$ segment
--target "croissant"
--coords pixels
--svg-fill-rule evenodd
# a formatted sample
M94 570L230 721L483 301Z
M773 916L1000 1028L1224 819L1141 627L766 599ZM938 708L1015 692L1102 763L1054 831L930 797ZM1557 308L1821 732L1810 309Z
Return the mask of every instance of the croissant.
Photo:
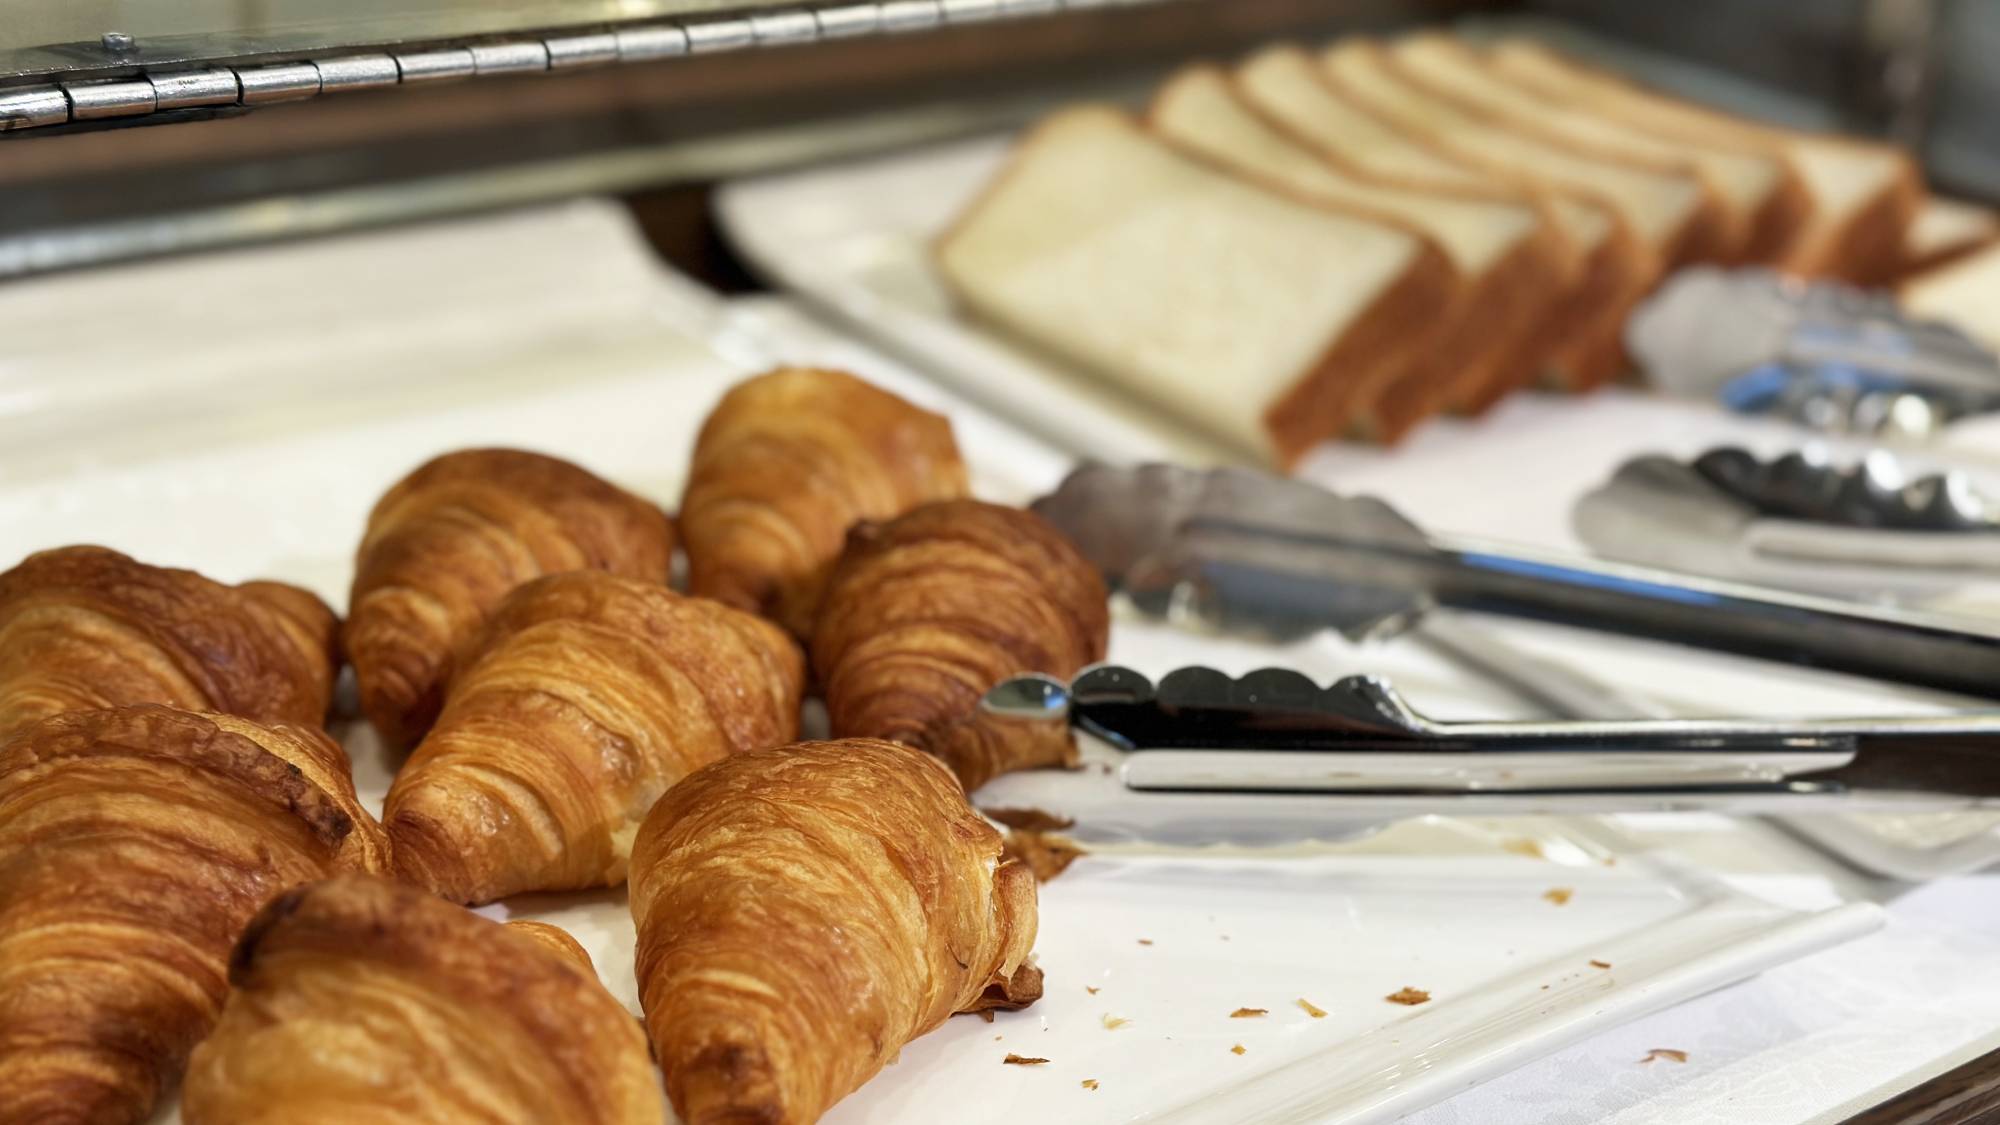
M906 1042L939 1026L953 1012L1025 1007L1041 996L1042 974L1028 960L1036 929L1036 888L1031 872L1003 856L1001 835L970 808L956 780L934 759L909 747L870 738L804 743L735 755L697 771L670 790L645 820L634 846L630 899L637 929L636 974L646 1021L673 1106L687 1125L732 1122L806 1125L893 1060Z
M343 876L292 889L274 900L249 924L228 967L232 991L214 1031L192 1054L181 1098L186 1125L288 1125L295 1122L521 1123L525 1125L656 1125L664 1120L664 1105L644 1035L636 1021L599 983L582 951L560 929L528 923L499 924L398 883L359 876Z
M325 718L337 669L335 616L318 598L304 590L268 581L229 587L190 571L152 566L99 546L75 546L35 553L0 576L0 743L54 713L147 702L318 726Z
M486 616L511 589L542 574L588 569L665 582L673 544L671 527L660 509L563 460L517 450L485 449L449 453L426 463L389 489L372 511L358 554L344 645L356 671L362 710L390 745L402 749L414 743L435 720L455 653L474 638Z
M340 871L386 871L390 865L382 831L357 803L342 749L314 729L142 705L60 714L30 728L0 749L0 1098L0 1124L142 1121L224 1004L228 951L252 915L280 890Z
M804 657L783 630L761 618L660 586L596 572L575 572L538 579L511 594L494 613L477 654L454 679L440 720L393 781L384 811L401 875L456 902L478 903L529 890L565 890L614 885L624 880L632 833L658 796L688 772L734 751L781 744L796 736Z
M689 591L776 619L796 635L805 636L812 624L821 590L851 525L862 519L888 519L920 503L966 495L966 474L948 421L848 374L832 370L783 368L735 386L712 411L699 434L679 523L689 561Z
M887 524L857 526L829 586L813 638L813 664L823 686L834 736L884 737L923 747L947 760L970 792L1001 771L1067 763L1074 749L1066 738L966 737L967 725L984 691L1005 677L1029 671L1067 677L1104 656L1110 626L1106 590L1098 573L1052 526L1030 512L965 499L923 506Z

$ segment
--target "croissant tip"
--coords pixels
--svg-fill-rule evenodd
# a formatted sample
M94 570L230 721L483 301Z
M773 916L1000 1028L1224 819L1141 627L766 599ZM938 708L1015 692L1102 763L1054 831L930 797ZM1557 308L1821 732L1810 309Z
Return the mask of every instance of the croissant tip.
M785 1125L789 1120L781 1104L770 1058L761 1048L737 1043L715 1043L702 1048L684 1065L673 1069L670 1096L678 1114L686 1125Z

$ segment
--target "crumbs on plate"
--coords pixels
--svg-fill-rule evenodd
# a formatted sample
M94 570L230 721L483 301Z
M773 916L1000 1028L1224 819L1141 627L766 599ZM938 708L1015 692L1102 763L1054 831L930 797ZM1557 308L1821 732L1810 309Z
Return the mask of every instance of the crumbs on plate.
M1404 988L1383 998L1389 1002L1409 1006L1419 1005L1430 1001L1431 997L1429 991L1408 987Z
M982 1009L977 1013L984 1022L990 1023L994 1022L994 1015L992 1009Z
M1088 994L1095 995L1101 990L1097 986L1084 986Z
M1231 1018L1238 1019L1260 1017L1268 1014L1268 1010L1263 1008L1240 1007L1231 1013Z
M1099 1081L1093 1078L1082 1079L1080 1085L1087 1090L1095 1090L1099 1088Z
M1574 894L1574 889L1566 887L1556 887L1547 891L1540 897L1558 906L1567 904L1572 898Z
M1663 1058L1679 1063L1687 1063L1689 1056L1686 1051L1675 1049L1655 1048L1648 1051L1647 1055L1638 1061L1639 1064L1649 1064Z
M1243 1045L1239 1043L1230 1048L1232 1053L1240 1056L1246 1053L1247 1048Z
M1137 944L1144 946L1152 946L1154 943L1152 939L1140 938L1142 939L1137 939Z
M1598 969L1605 970L1612 968L1611 963L1596 959L1590 959L1588 964Z
M1539 842L1533 839L1524 837L1517 837L1504 840L1501 845L1503 850L1515 854L1536 859L1546 859L1547 857Z
M1046 831L1013 827L1006 835L1003 852L1005 857L1021 861L1033 874L1038 883L1045 883L1064 872L1075 860L1086 853L1084 849L1069 839Z
M1299 998L1297 1002L1298 1006L1314 1019L1324 1018L1327 1014L1325 1010L1320 1008L1304 998Z
M1022 1056L1011 1052L1003 1058L1003 1064L1008 1065L1030 1066L1046 1064L1051 1060L1046 1058Z
M1019 808L997 807L978 810L986 817L1010 828L1039 832L1056 831L1073 827L1075 823L1073 818L1051 813L1038 808Z

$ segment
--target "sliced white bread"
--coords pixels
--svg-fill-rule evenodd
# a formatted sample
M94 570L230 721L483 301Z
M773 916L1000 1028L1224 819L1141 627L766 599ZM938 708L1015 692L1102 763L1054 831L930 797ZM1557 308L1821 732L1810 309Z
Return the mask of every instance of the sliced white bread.
M1811 213L1811 200L1791 159L1778 146L1705 143L1650 134L1592 112L1587 104L1564 103L1510 80L1489 66L1481 53L1452 34L1429 32L1407 36L1388 45L1392 63L1403 77L1506 129L1547 140L1588 155L1661 171L1693 170L1715 190L1724 221L1712 257L1729 262L1771 261L1792 240Z
M1330 81L1357 101L1468 164L1554 192L1602 201L1615 208L1654 254L1663 269L1711 257L1723 229L1721 209L1711 186L1686 163L1654 168L1578 150L1572 146L1515 131L1406 79L1391 65L1388 53L1378 41L1352 36L1328 47L1318 56Z
M1934 269L2000 240L2000 214L1985 206L1929 195L1922 202L1906 233L1903 251L1903 273L1908 276Z
M1562 292L1573 257L1563 236L1532 203L1476 193L1387 185L1328 161L1255 113L1239 96L1227 72L1204 64L1179 71L1158 90L1145 118L1154 133L1189 153L1253 181L1269 184L1303 199L1339 209L1387 216L1421 229L1442 248L1466 283L1454 314L1420 330L1429 339L1425 351L1378 400L1374 416L1384 439L1392 441L1413 423L1445 406L1478 405L1533 377L1539 359L1518 354L1527 334Z
M1903 239L1923 191L1918 170L1906 153L1890 145L1768 126L1663 95L1576 61L1529 39L1508 39L1488 50L1489 63L1501 74L1564 101L1589 104L1593 111L1655 135L1708 143L1739 143L1775 146L1795 163L1812 198L1813 214L1777 261L1784 268L1810 275L1826 275L1872 284L1892 277L1900 265Z
M1178 153L1116 108L1083 105L1053 114L1019 141L1006 167L943 235L935 248L940 275L967 309L1051 352L1078 363L1240 447L1288 467L1320 440L1342 434L1422 344L1415 328L1446 312L1458 295L1458 281L1445 255L1415 231L1314 205L1253 185Z
M2000 352L2000 243L1990 243L1983 249L1976 250L1947 264L1908 279L1899 286L1898 292L1905 309L1921 318L1949 322L1989 348Z
M1546 209L1577 252L1578 262L1562 295L1531 330L1519 351L1522 358L1544 356L1561 384L1579 390L1615 376L1624 366L1616 345L1626 312L1651 283L1656 267L1627 224L1610 205L1571 195L1553 195L1532 185L1467 164L1400 130L1394 122L1371 111L1327 81L1313 55L1295 46L1279 46L1254 54L1234 71L1238 92L1253 109L1328 159L1376 177L1384 183L1432 190L1486 192L1496 199L1528 202Z

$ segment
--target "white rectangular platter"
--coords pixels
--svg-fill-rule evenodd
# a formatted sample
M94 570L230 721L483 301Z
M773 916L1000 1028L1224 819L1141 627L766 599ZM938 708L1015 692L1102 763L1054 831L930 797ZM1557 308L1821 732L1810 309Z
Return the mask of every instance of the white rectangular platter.
M733 182L717 193L717 209L730 238L759 271L831 318L915 362L938 381L1066 450L1107 460L1225 461L1232 453L1107 385L957 314L930 263L930 243L999 167L1013 138L993 135ZM1802 433L1780 423L1725 414L1713 406L1614 390L1581 399L1520 393L1483 419L1434 418L1394 451L1328 442L1299 466L1299 475L1339 491L1377 494L1428 528L1566 550L1580 549L1568 527L1568 505L1629 457L1644 453L1696 454L1717 444L1739 443L1766 455L1797 448ZM1551 656L1559 661L1604 648L1631 652L1635 683L1661 686L1691 716L1732 711L1782 717L1933 709L1947 701L1855 681L1797 674L1732 660L1711 661L1722 695L1673 655L1564 637ZM1795 828L1867 870L1911 880L1976 870L2000 861L2000 813L1856 815L1788 819ZM1947 431L1934 453L1981 470L1990 486L2000 481L2000 420L1974 418ZM2000 597L1988 590L1980 601L1956 608L1995 613ZM1744 691L1728 682L1748 672L1766 690Z
M352 551L373 498L410 467L445 448L509 443L572 458L642 494L672 504L698 421L733 379L779 358L844 364L953 418L982 496L1019 502L1054 483L1068 458L772 302L727 305L660 270L615 207L582 204L458 223L88 275L0 292L0 528L0 561L58 543L93 541L232 581L263 575L299 582L342 605ZM1087 856L1043 889L1038 953L1050 991L1028 1011L950 1021L829 1115L833 1123L1018 1121L1361 1122L1389 1120L1602 1029L1865 932L1880 923L1872 905L1805 912L1765 902L1654 857L1596 820L1525 822L1411 821L1364 840L1263 850L1115 848ZM1519 704L1412 648L1357 650L1328 638L1278 649L1195 637L1121 619L1111 656L1153 674L1196 661L1234 671L1287 662L1323 679L1365 668L1390 674L1414 697L1444 715L1504 714ZM613 994L635 1006L630 925L621 891L575 896L528 896L488 910L563 924L586 945ZM389 769L366 727L340 723L365 801L379 808ZM1428 991L1429 1002L1409 1008L1384 999L1405 986ZM1050 1060L1032 1067L1002 1065L1006 1052ZM148 342L144 357L102 334Z

